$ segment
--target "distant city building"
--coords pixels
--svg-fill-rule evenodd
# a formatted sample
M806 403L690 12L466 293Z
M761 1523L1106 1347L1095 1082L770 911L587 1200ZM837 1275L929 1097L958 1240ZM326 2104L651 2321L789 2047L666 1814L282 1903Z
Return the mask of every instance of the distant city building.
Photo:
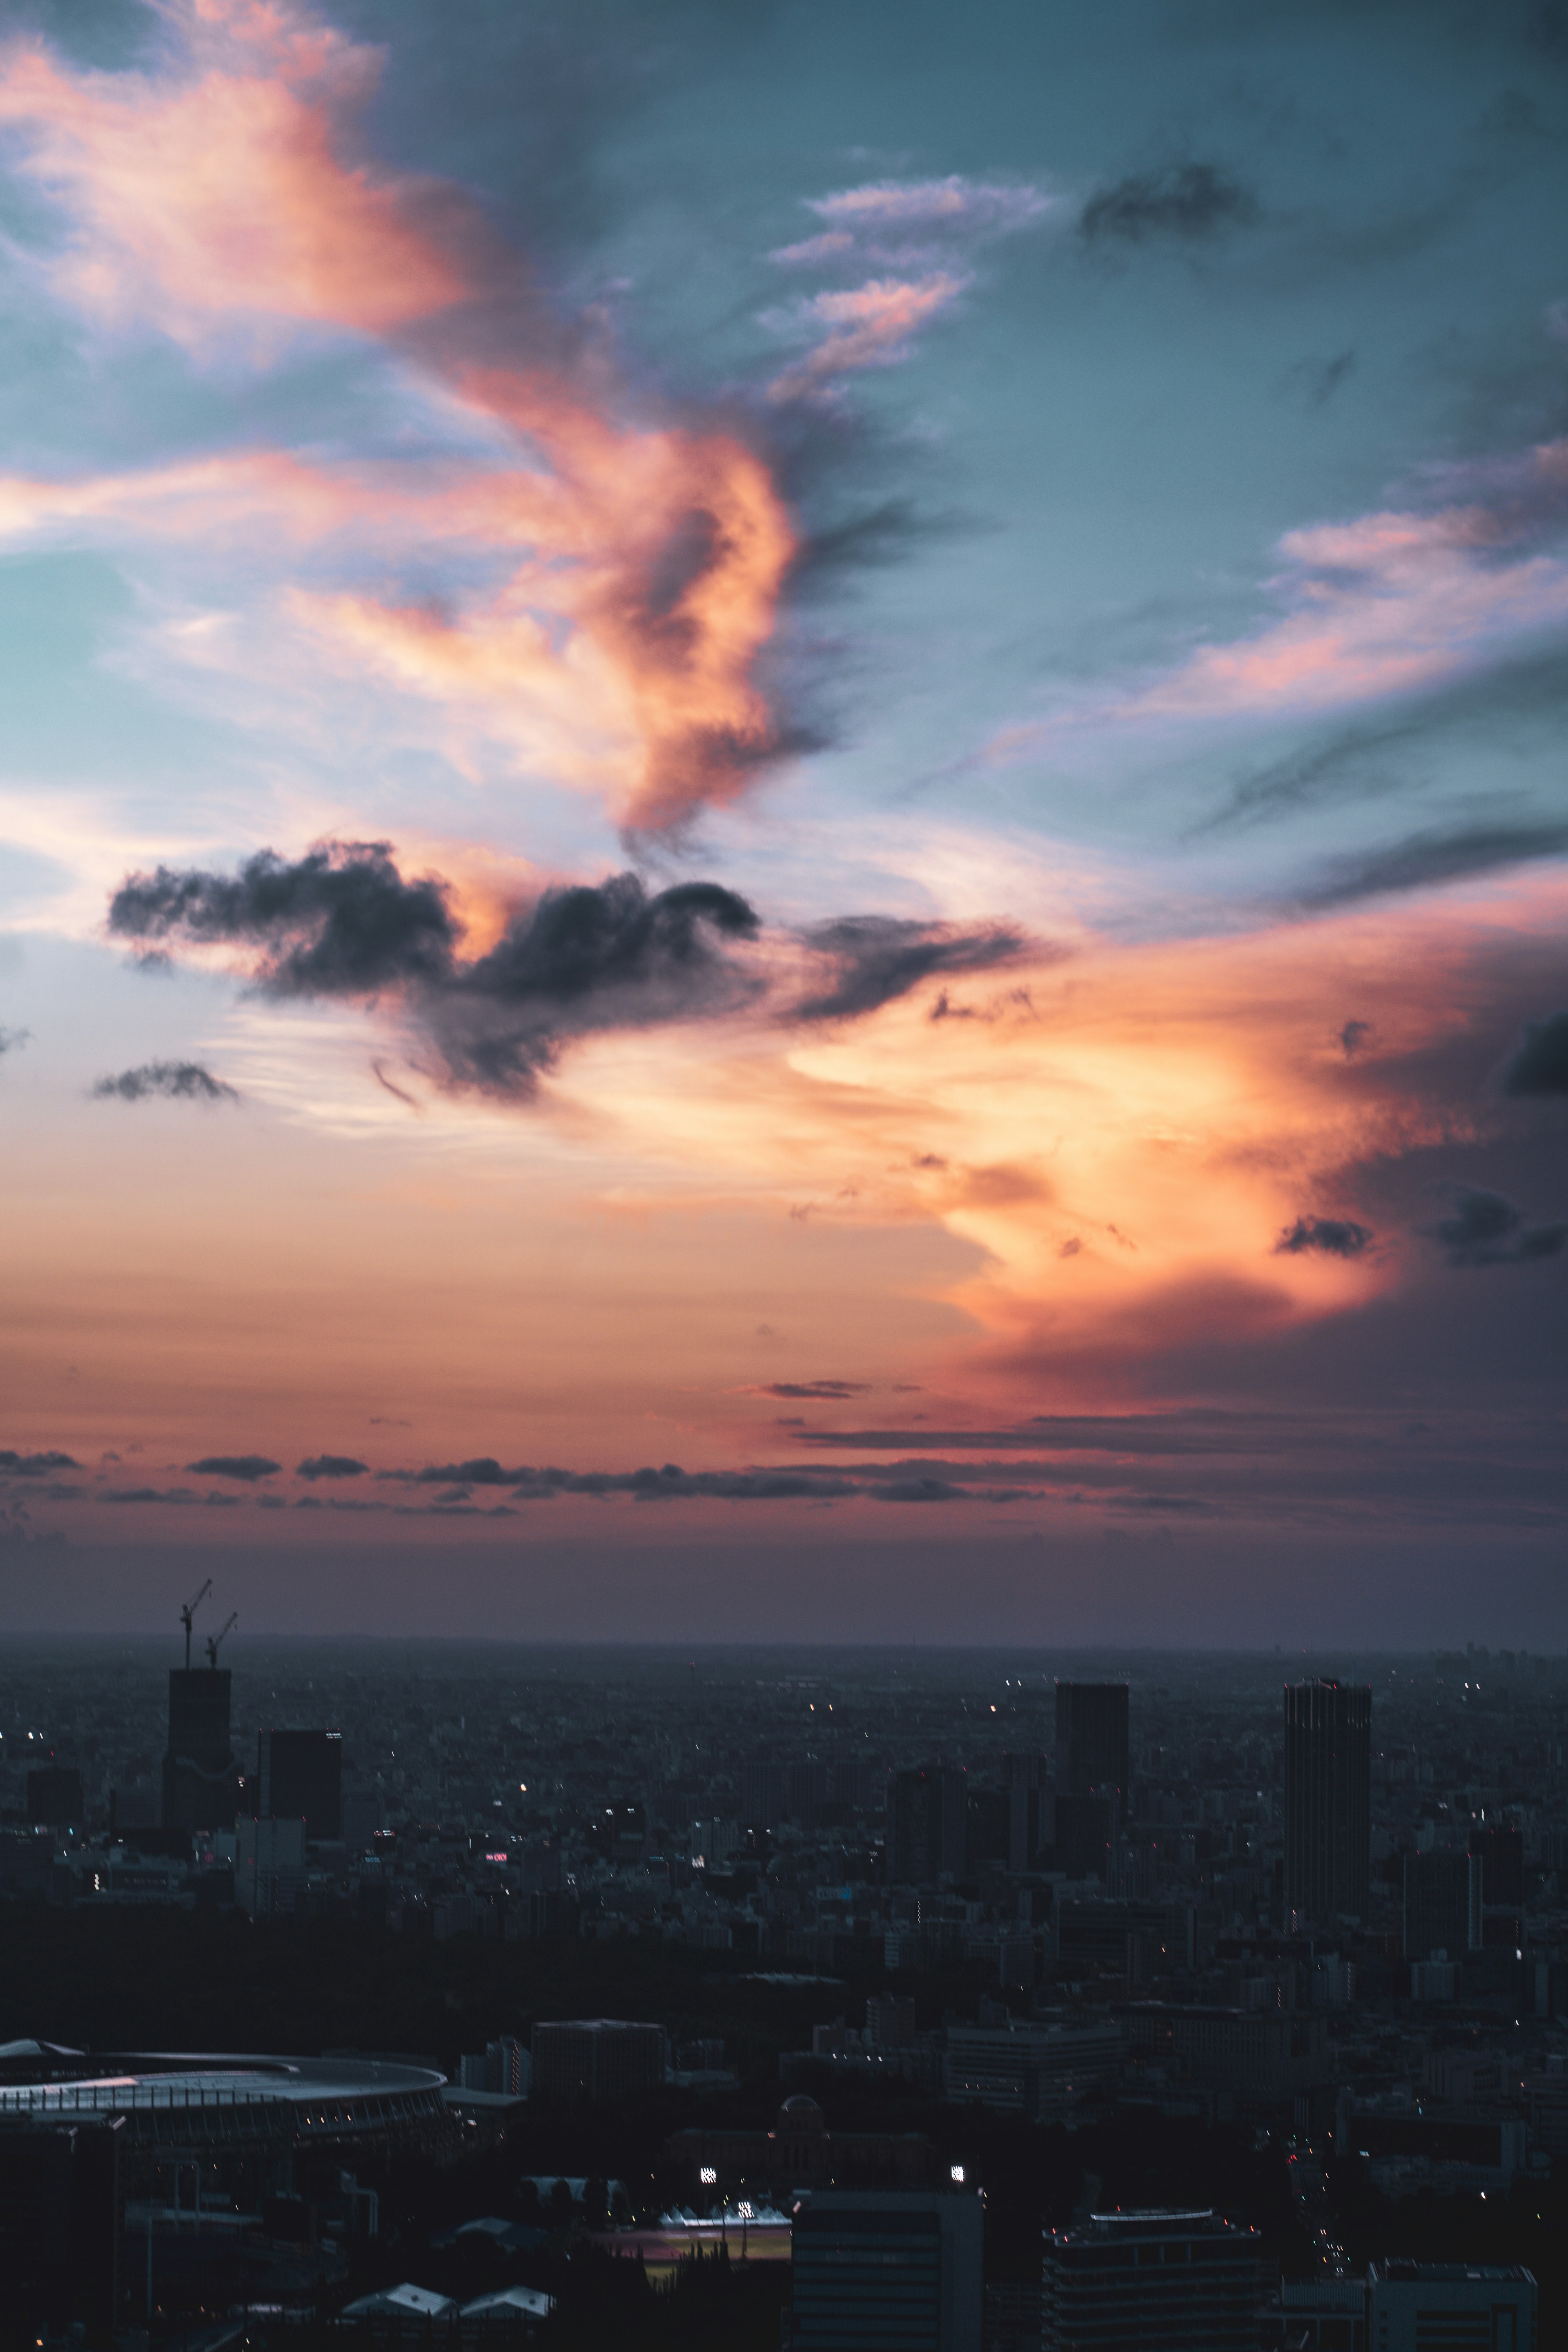
M1008 1753L1004 1756L1004 1785L1008 1796L1008 1870L1023 1874L1033 1868L1040 1849L1051 1842L1050 1833L1047 1759L1037 1753Z
M1321 2012L1254 2011L1149 2001L1132 2003L1123 2013L1133 2053L1171 2066L1179 2079L1198 2086L1268 2099L1308 2088L1328 2079L1327 2022Z
M536 2022L531 2035L532 2095L542 2102L563 2105L610 2102L637 2090L663 2084L667 2061L665 2034L657 2024L602 2019Z
M1255 2231L1233 2227L1207 2211L1151 2210L1094 2214L1084 2226L1045 2233L1042 2346L1048 2352L1256 2352L1260 2278L1259 2239Z
M962 1770L931 1767L898 1771L894 1776L889 1792L889 1854L890 1880L897 1885L934 1886L944 1874L959 1878L964 1873L967 1824L967 1784Z
M238 1804L238 1769L230 1740L231 1671L210 1666L171 1670L169 1679L169 1735L163 1769L163 1822L165 1827L199 1830L230 1829L234 1826Z
M84 1801L82 1776L79 1769L51 1764L32 1770L27 1774L26 1793L27 1820L31 1825L65 1828L79 1825L83 1822Z
M1455 1963L1483 1943L1483 1856L1461 1852L1412 1852L1405 1853L1403 1864L1403 1950L1405 1958L1420 1964L1435 1960Z
M1303 1923L1367 1916L1370 1899L1371 1815L1371 1688L1313 1681L1284 1688L1285 1827L1285 1905L1288 1915Z
M336 1842L342 1834L342 1744L340 1731L268 1728L258 1733L258 1817L303 1820L308 1840Z
M983 2208L974 2195L937 2195L816 2191L795 2215L790 2344L795 2352L981 2352L983 2307Z
M946 2030L942 2081L944 2099L955 2102L973 2102L1042 2122L1068 2118L1086 2097L1111 2090L1119 2084L1126 2051L1126 2036L1116 2023L1107 2021L1080 2026L1028 2024L997 2027L950 2025Z
M666 2157L683 2178L685 2193L707 2202L750 2189L781 2196L795 2189L825 2189L831 2185L918 2189L930 2186L936 2159L931 2141L920 2133L831 2133L821 2105L807 2095L795 2094L783 2102L771 2132L696 2127L675 2133L666 2144Z
M786 1780L784 1767L777 1762L760 1760L745 1764L742 1776L742 1825L764 1832L775 1829L784 1814L786 1795Z
M1130 1773L1128 1685L1058 1682L1055 1688L1056 1753L1056 1795L1076 1798L1100 1794L1110 1798L1117 1827L1124 1814Z
M1367 2283L1368 2352L1536 2352L1537 2286L1533 2275L1524 2268L1392 2260L1370 2265Z
M253 1819L241 1814L235 1828L235 1901L254 1917L292 1912L306 1874L305 1826L303 1820Z
M1484 1906L1518 1910L1524 1903L1523 1832L1516 1826L1482 1824L1472 1828L1469 1838L1469 1853L1480 1860L1482 1867L1480 1895Z

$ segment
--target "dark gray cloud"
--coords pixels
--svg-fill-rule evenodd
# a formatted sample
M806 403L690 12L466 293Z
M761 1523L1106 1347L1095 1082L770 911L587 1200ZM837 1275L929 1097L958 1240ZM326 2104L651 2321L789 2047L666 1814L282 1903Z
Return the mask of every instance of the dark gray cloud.
M1521 1211L1502 1194L1486 1190L1464 1187L1456 1193L1453 1213L1429 1230L1443 1246L1452 1266L1471 1267L1536 1262L1559 1256L1568 1243L1568 1222L1529 1227Z
M1352 1018L1346 1021L1340 1033L1339 1042L1347 1059L1352 1059L1363 1046L1371 1032L1371 1024L1363 1019Z
M10 1029L0 1026L0 1056L22 1047L30 1040L30 1032L25 1029Z
M444 882L427 877L406 882L398 872L388 844L330 842L289 863L265 850L248 859L236 877L165 867L129 877L110 898L108 927L114 935L146 950L211 944L241 945L257 950L252 978L268 994L369 996L417 981L444 984L450 977L458 931Z
M443 1082L502 1096L527 1096L570 1036L678 1017L696 1018L736 1003L759 984L731 959L729 946L756 938L759 919L744 899L716 884L694 881L649 895L635 874L618 874L599 885L552 889L515 914L487 954L465 960L446 881L431 876L405 880L387 845L331 842L289 864L268 851L249 859L236 877L166 868L129 877L110 901L110 928L118 936L153 949L222 943L250 951L252 984L269 996L397 997L434 1055Z
M278 1473L281 1465L276 1461L259 1454L251 1454L243 1455L219 1455L205 1457L185 1465L186 1470L193 1475L225 1477L251 1484Z
M1222 166L1212 163L1190 162L1167 165L1159 171L1131 175L1095 194L1085 206L1078 226L1084 244L1140 243L1154 237L1198 242L1225 228L1248 226L1259 217L1257 195L1238 182Z
M1291 1226L1282 1232L1275 1244L1275 1254L1300 1255L1309 1253L1320 1253L1347 1259L1363 1255L1373 1237L1370 1229L1352 1220L1299 1216Z
M877 1010L934 976L993 970L1017 960L1030 944L1022 930L992 925L966 931L953 925L877 917L844 918L813 926L801 934L805 944L826 967L823 985L790 1007L790 1017L803 1022L850 1018Z
M1568 1010L1527 1025L1525 1037L1503 1071L1502 1083L1506 1094L1518 1097L1568 1095Z
M840 1401L868 1392L870 1383L831 1380L805 1382L779 1382L767 1385L758 1392L781 1399L816 1401Z
M1452 831L1424 831L1381 848L1353 854L1329 862L1313 883L1297 894L1296 904L1321 909L1378 896L1415 890L1568 853L1568 822L1556 820L1529 824L1478 824Z
M45 1475L62 1469L79 1469L81 1465L67 1453L54 1451L23 1454L12 1449L0 1449L0 1475L16 1476L33 1476Z
M215 1076L204 1066L196 1063L154 1061L98 1080L90 1089L93 1098L134 1102L153 1098L197 1101L208 1104L241 1100L237 1089Z
M110 929L142 951L163 954L183 947L231 946L247 957L250 984L267 996L395 998L413 1034L416 1054L440 1085L526 1099L572 1040L600 1032L711 1017L764 999L770 982L748 951L761 938L761 919L744 898L717 883L693 880L650 893L634 873L615 874L599 884L552 888L516 912L485 954L465 958L447 883L437 876L405 879L387 844L327 842L290 864L261 852L233 876L162 867L128 877L110 901ZM1019 957L1030 944L1021 929L847 916L796 935L820 981L782 1013L789 1022L851 1018L875 1010L935 975L991 970ZM110 1092L146 1073L103 1084Z
M1309 394L1310 405L1320 409L1329 401L1355 366L1356 355L1353 348L1342 351L1329 361L1316 376Z
M300 1462L296 1466L295 1475L312 1483L323 1479L338 1479L350 1478L366 1474L369 1465L351 1457L325 1454Z

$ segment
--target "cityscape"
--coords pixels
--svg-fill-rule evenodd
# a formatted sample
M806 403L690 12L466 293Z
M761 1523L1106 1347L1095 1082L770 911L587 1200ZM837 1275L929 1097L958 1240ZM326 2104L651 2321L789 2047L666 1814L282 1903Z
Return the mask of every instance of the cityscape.
M182 1640L16 1643L0 1683L0 1947L9 2041L0 2054L0 2139L15 2340L25 2327L192 2341L422 2340L791 2346L888 2341L1012 2352L1100 2343L1353 2352L1431 2341L1548 2344L1568 2307L1562 2196L1568 2120L1568 1658L1484 1650L1331 1660L1240 1654L636 1649L248 1641L198 1594L190 1667Z
M1568 2352L1568 0L0 0L0 2352Z

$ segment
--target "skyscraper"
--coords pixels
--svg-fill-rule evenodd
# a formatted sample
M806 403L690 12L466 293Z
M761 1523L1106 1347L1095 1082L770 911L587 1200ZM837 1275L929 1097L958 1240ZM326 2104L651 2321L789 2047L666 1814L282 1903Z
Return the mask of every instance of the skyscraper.
M799 2352L981 2352L983 2310L983 2207L975 2195L923 2195L907 2192L858 2193L815 2190L795 2210L793 2231L792 2342Z
M1284 1688L1284 1741L1286 1833L1285 1902L1287 1912L1303 1921L1366 1917L1370 1894L1371 1688L1317 1680Z
M264 1729L258 1733L258 1818L304 1821L307 1838L311 1841L335 1841L342 1833L342 1735L338 1731Z
M898 1771L889 1793L889 1848L892 1883L909 1885L934 1885L944 1873L959 1878L964 1873L967 1818L967 1788L963 1770L932 1767Z
M1045 2232L1042 2341L1047 2352L1072 2352L1092 2344L1099 2352L1252 2352L1258 2342L1259 2241L1256 2231L1232 2227L1207 2211L1119 2210L1092 2215L1085 2226Z
M1129 1692L1127 1684L1056 1683L1056 1795L1075 1798L1100 1794L1113 1799L1113 1827L1119 1827L1125 1811L1130 1767L1129 1744Z
M231 1671L212 1666L170 1670L169 1740L163 1768L163 1825L195 1830L233 1829L238 1801L238 1770L230 1742Z

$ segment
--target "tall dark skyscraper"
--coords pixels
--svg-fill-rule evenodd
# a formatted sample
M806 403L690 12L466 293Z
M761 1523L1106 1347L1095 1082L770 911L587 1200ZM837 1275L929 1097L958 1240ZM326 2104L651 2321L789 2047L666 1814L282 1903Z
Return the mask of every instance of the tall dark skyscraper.
M1370 1887L1370 1688L1315 1681L1284 1688L1284 1743L1286 1824L1285 1909L1303 1921L1367 1916Z
M305 1821L307 1839L333 1841L342 1835L342 1735L338 1731L264 1729L258 1734L258 1817Z
M163 1766L163 1819L164 1826L195 1830L233 1829L238 1801L238 1771L230 1739L231 1675L228 1669L210 1667L170 1670L169 1745Z
M1056 1683L1056 1795L1075 1798L1114 1793L1114 1815L1117 1825L1124 1814L1129 1779L1129 1692L1126 1684Z
M893 1883L912 1885L934 1885L944 1872L961 1877L964 1872L967 1821L967 1786L963 1770L927 1768L897 1772L889 1795L889 1850Z

